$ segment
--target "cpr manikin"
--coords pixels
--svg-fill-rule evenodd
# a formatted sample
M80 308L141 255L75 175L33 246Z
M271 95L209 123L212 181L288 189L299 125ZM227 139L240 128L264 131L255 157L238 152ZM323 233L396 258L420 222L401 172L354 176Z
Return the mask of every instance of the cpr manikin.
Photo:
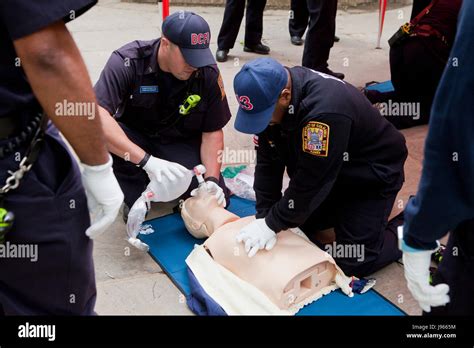
M287 309L291 307L300 307L317 299L335 288L335 283L346 295L353 296L349 285L350 279L344 275L331 256L312 243L300 232L288 229L277 234L277 243L271 251L262 250L250 259L244 249L244 244L236 242L236 236L243 227L255 220L254 216L240 218L219 206L214 196L203 190L197 196L189 198L183 203L181 215L189 232L196 238L208 238L203 245L213 260L233 273L239 278L251 284L265 294L279 309Z

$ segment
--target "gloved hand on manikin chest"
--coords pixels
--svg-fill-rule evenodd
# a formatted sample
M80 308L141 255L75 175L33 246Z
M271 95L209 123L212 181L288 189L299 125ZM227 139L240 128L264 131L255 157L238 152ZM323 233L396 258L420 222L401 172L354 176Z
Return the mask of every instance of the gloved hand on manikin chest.
M248 257L253 257L258 251L263 249L270 250L274 247L277 241L276 233L268 227L264 218L260 219L257 219L248 225L241 229L241 230L236 237L236 242L243 242L245 246L245 250L248 254Z

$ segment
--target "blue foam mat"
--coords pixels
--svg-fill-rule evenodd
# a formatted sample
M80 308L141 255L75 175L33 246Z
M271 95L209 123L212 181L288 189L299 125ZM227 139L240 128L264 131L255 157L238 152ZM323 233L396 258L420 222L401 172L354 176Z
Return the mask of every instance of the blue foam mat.
M190 294L190 287L185 260L196 244L200 244L204 241L196 239L188 233L179 214L173 214L147 221L156 231L151 234L138 236L141 240L149 245L150 249L149 253L167 274L173 282L186 296ZM296 315L377 315L398 316L406 314L374 290L369 291L362 295L356 295L352 298L348 298L339 289L300 310ZM254 202L232 196L229 210L242 217L255 214Z
M392 83L389 79L388 81L373 84L365 88L368 90L376 90L383 93L388 92L394 91L394 88Z

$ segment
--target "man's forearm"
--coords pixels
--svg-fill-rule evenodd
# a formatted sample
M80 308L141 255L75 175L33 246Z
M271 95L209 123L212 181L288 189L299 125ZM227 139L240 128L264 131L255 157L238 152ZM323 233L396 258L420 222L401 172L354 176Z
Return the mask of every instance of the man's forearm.
M126 134L115 119L111 116L107 110L99 106L99 113L105 133L108 150L114 154L122 158L135 164L138 164L143 158L145 154L144 150L130 140Z
M218 131L206 133L203 133L202 138L202 142L200 152L202 164L206 167L206 172L205 177L211 176L217 178L220 176L220 171L222 163L220 163L219 158L219 154L222 153L224 144L223 135L223 130L218 130Z
M95 117L98 111L95 96L87 70L78 49L63 22L57 22L37 32L17 40L14 43L16 51L35 95L48 116L58 128L73 148L82 162L89 165L96 165L104 163L108 160L108 155L103 132L99 118Z

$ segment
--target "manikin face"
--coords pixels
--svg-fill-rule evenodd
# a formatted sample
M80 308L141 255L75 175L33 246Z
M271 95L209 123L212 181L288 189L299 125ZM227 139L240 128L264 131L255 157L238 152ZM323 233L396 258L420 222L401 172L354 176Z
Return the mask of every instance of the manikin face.
M165 56L166 61L169 72L176 78L183 81L188 80L194 72L198 70L198 69L189 65L185 60L178 46L166 39L163 39L163 45Z
M215 229L230 221L238 220L238 216L226 210L219 205L215 196L206 191L198 190L197 196L188 198L182 206L181 214L186 227L191 234L196 238L205 238L211 235Z

